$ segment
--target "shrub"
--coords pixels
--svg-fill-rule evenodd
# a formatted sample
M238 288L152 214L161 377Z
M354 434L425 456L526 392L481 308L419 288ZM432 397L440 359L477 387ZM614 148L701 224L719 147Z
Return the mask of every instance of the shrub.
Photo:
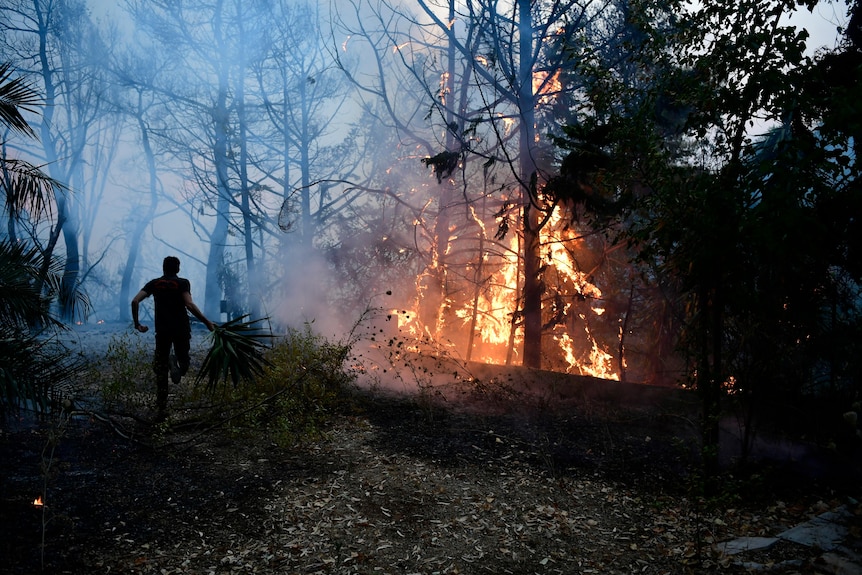
M152 403L152 398L144 392L144 388L152 379L152 352L142 339L129 331L111 336L104 359L92 365L91 379L97 386L105 407L111 409L127 409L144 407Z
M289 330L285 335L274 338L274 344L264 355L265 363L259 376L233 388L223 387L232 415L230 415L231 429L238 434L246 430L268 431L277 444L289 444L306 438L318 436L345 397L354 379L343 367L350 347L340 343L333 343L314 333L307 324L303 330Z

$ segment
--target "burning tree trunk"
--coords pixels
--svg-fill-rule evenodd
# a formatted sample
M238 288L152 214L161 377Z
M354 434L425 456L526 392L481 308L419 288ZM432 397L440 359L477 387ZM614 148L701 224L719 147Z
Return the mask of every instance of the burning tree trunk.
M450 41L447 49L447 66L439 97L445 111L445 121L447 128L444 142L446 158L450 158L444 172L438 167L439 194L437 198L437 208L431 252L431 260L428 271L425 293L422 303L424 308L422 317L427 318L425 323L433 337L437 339L441 336L448 307L446 293L448 263L447 258L449 250L451 218L449 213L454 184L450 178L440 176L447 173L451 176L458 167L457 162L463 159L455 131L460 129L463 122L457 121L450 100L454 97L455 89L454 80L456 76L456 46ZM448 11L448 21L452 22L455 18L455 3L450 1Z

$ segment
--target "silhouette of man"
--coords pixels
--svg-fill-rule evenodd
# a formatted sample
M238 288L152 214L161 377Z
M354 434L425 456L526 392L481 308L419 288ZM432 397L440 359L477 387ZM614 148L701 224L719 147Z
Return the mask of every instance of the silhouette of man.
M188 310L211 331L216 327L201 311L192 300L189 280L178 276L180 268L180 260L172 255L163 260L163 276L149 281L134 297L131 302L131 310L135 329L144 334L149 328L139 322L139 307L141 302L152 295L154 299L155 348L153 366L156 377L157 407L159 418L164 418L167 406L168 388L168 375L176 385L188 370L190 362L189 353L190 349L191 331Z

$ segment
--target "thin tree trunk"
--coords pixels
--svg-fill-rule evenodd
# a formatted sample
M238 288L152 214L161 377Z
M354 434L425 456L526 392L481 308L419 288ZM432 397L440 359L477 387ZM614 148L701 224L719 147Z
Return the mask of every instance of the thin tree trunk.
M223 75L218 102L213 114L213 118L215 126L215 139L213 149L213 159L216 170L216 189L217 193L216 208L216 222L211 236L206 271L205 302L204 314L210 317L220 317L220 306L222 291L219 281L219 273L224 265L224 256L229 228L229 215L231 204L227 165L228 139L226 131L229 119L229 114L227 108L227 80Z
M519 166L523 209L524 305L523 311L524 323L524 355L523 364L528 367L541 368L542 339L542 293L540 239L539 235L541 216L537 205L532 202L536 197L537 176L536 167L532 152L535 133L535 121L532 79L532 60L533 32L531 6L531 0L518 0L519 30L519 100L518 105L520 113L519 156Z
M626 311L620 327L618 354L618 366L621 382L627 382L625 354L625 347L626 335L628 331L628 324L632 312L635 289L635 285L633 281L630 287L630 291Z
M481 295L481 288L483 284L484 267L485 253L484 255L485 235L485 227L476 223L479 230L478 262L474 278L474 288L473 301L466 356L467 361L471 360L478 317L479 300ZM484 217L485 213L485 207L487 198L486 189L483 192L483 209L480 217Z
M131 301L132 283L143 236L147 227L154 217L158 202L158 179L154 153L150 141L148 128L140 112L137 119L142 138L142 142L149 180L149 194L150 200L145 214L137 220L129 237L127 258L123 271L119 299L120 320L126 322L131 321L129 301Z
M244 72L245 66L244 61L237 75L236 86L237 113L239 126L239 142L240 154L239 163L241 198L241 210L243 221L243 234L247 275L248 295L248 309L252 318L259 318L261 314L261 279L258 275L254 252L254 238L252 228L252 218L250 196L250 183L248 177L248 160L247 129L244 94Z

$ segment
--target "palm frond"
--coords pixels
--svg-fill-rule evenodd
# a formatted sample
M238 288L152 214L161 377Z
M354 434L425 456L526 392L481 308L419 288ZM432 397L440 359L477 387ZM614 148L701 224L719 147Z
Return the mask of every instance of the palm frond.
M22 77L12 78L13 69L10 63L0 64L0 122L15 130L31 137L38 137L35 132L23 116L20 110L25 110L35 112L37 106L42 102L37 92Z
M52 337L24 332L9 326L0 326L0 420L7 411L20 407L46 413L50 408L49 399L60 399L57 395L65 395L73 391L87 367L83 358L71 354Z
M201 366L196 379L196 385L204 383L209 392L215 391L220 381L226 384L229 378L235 388L242 381L249 381L262 374L265 368L271 365L264 352L270 347L266 342L275 337L270 330L260 327L261 323L268 322L269 318L246 321L247 314L218 326L210 335L212 344Z
M36 323L44 325L54 322L49 310L49 300L36 290L37 280L42 274L42 253L35 247L30 247L4 239L0 241L0 317L6 325L15 326L22 330L27 330L29 325Z
M4 193L7 207L16 214L26 211L34 220L42 215L51 215L55 196L55 190L66 188L62 184L44 173L40 168L22 160L10 158L0 158L0 188Z

